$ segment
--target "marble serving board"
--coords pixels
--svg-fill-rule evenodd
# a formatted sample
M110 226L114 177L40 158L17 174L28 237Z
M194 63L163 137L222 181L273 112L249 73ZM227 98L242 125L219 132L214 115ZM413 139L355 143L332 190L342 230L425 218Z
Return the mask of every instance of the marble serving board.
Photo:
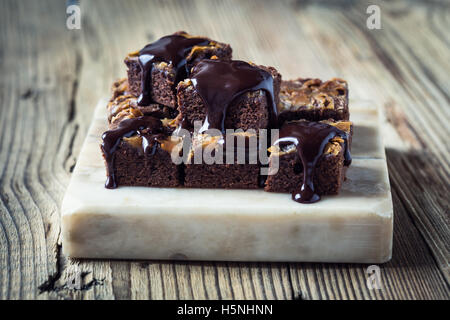
M62 205L63 252L71 257L88 258L253 261L294 261L327 262L381 263L391 259L393 220L393 208L384 149L380 135L380 116L376 107L367 102L351 101L351 120L355 123L352 149L353 162L347 172L347 178L339 195L333 196L323 196L321 201L313 204L300 204L291 200L291 194L268 193L261 190L242 190L124 187L111 190L105 188L105 169L99 146L102 132L107 128L105 101L101 101L96 108L93 121L81 151Z

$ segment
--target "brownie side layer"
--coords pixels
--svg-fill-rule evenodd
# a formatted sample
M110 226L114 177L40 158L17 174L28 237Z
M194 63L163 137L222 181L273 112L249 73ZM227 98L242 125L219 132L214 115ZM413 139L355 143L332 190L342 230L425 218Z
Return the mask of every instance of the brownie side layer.
M234 189L255 189L259 188L258 177L259 179L259 166L256 164L214 164L210 165L204 164L187 164L185 167L185 187L196 188L211 188Z
M177 187L182 185L182 172L181 166L177 166L172 162L170 153L158 147L153 155L145 154L142 150L125 141L121 141L115 153L115 166L114 166L116 181L119 186L135 186L158 187Z
M255 153L251 157L249 152L257 152L258 137L254 134L245 133L243 134L232 134L224 137L220 136L199 135L194 138L184 169L185 178L184 183L185 187L198 188L214 188L237 189L256 189L260 187L259 182L259 173L260 167ZM216 163L208 164L205 158L205 154L220 157L221 163ZM198 164L194 163L196 155L202 154L202 162ZM250 165L250 158L256 160ZM227 156L231 163L227 163ZM251 149L250 144L254 144Z

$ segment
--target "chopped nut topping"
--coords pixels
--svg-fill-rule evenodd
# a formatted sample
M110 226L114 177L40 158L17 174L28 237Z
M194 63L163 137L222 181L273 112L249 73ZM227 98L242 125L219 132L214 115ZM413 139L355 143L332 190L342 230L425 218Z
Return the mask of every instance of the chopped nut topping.
M112 93L112 97L110 101L114 100L115 98L119 96L126 95L129 89L128 82L127 78L123 78L114 82L111 88Z

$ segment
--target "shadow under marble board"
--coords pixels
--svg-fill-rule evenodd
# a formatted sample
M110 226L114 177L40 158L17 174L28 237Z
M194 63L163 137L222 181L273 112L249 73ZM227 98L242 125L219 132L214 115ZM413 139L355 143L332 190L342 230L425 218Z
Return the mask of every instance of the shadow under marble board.
M352 151L353 161L347 172L347 178L338 196L323 196L319 202L311 204L300 204L291 200L291 194L270 193L259 190L241 190L127 187L121 187L111 190L104 187L106 177L104 164L99 147L101 135L107 128L105 101L100 101L95 111L93 121L83 145L62 205L63 252L72 257L83 258L201 260L246 261L272 261L382 263L391 259L393 220L393 208L384 149L380 135L380 117L377 109L369 102L351 101L351 120L354 124Z

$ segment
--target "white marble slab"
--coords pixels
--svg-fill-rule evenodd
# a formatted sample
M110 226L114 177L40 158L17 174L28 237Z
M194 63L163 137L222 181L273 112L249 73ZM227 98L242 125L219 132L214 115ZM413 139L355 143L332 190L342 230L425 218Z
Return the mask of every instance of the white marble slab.
M382 263L391 259L393 212L385 155L379 132L379 116L376 108L367 103L352 101L351 118L355 125L352 153L353 162L347 173L348 178L338 196L325 196L316 204L300 204L290 200L290 194L267 193L260 190L178 189L134 187L120 187L114 190L104 188L105 170L99 148L100 136L106 127L105 102L99 103L94 116L94 120L80 154L62 206L63 251L70 256L86 258L218 260L241 261L300 261Z

